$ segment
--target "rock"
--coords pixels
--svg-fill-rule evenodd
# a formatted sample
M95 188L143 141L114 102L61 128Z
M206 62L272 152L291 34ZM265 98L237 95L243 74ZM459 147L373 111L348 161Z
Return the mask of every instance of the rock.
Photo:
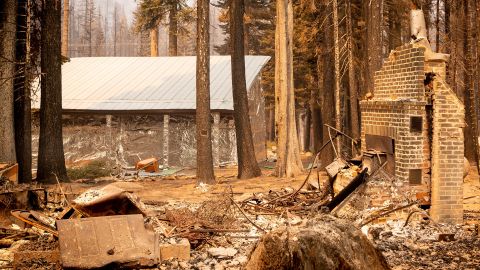
M180 260L189 260L190 258L190 244L188 240L186 239L182 239L179 243L173 244L161 244L160 247L160 258L163 262L163 260L168 260L174 258L176 258Z
M237 260L232 260L232 261L228 263L228 266L232 267L230 266L236 266L240 265L240 262Z
M180 261L179 264L180 268L185 269L190 269L190 264L184 261Z
M251 255L245 269L250 270L277 269L333 269L384 270L389 268L385 259L382 254L378 251L361 231L357 229L349 222L329 216L323 216L310 220L307 224L288 228L282 228L264 235L258 243ZM297 238L294 242L293 238Z
M242 255L237 257L236 256L236 260L241 264L245 264L248 260L248 258L246 256Z
M214 269L215 270L224 270L224 266L221 264L215 264Z
M219 247L217 248L212 248L208 249L208 254L209 254L214 257L221 258L223 258L232 257L236 255L238 251L234 248L229 248Z

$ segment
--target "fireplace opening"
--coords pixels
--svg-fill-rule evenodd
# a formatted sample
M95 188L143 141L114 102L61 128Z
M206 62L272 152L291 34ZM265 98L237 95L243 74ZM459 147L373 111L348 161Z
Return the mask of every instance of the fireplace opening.
M396 175L395 174L395 141L392 137L385 136L366 134L365 137L366 143L366 147L367 151L375 151L380 158L380 165L386 162L384 166L385 172L392 176Z

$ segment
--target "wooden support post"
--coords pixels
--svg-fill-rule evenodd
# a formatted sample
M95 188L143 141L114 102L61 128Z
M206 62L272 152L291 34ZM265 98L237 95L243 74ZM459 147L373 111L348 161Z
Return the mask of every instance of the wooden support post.
M214 121L212 129L213 149L212 148L213 152L214 166L217 167L220 165L219 149L220 129L220 113L218 112L214 112L213 115L213 119Z
M169 114L165 114L164 116L163 123L163 164L164 168L168 167L169 146Z

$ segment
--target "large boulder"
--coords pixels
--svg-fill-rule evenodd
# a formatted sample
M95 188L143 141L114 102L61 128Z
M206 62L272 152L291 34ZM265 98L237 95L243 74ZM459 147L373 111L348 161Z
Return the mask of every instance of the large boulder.
M382 255L372 244L362 232L356 228L349 222L329 216L323 216L321 217L309 220L306 224L300 226L284 228L271 232L262 237L253 251L246 266L246 270L287 269L340 269L344 270L351 269L380 270L389 269L386 261Z

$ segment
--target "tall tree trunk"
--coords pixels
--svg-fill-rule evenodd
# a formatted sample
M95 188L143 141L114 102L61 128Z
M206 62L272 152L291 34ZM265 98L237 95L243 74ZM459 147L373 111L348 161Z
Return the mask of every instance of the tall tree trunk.
M342 130L341 119L341 111L340 106L341 102L340 91L340 49L339 40L338 5L338 0L333 0L332 4L333 12L333 23L334 33L333 38L334 42L335 76L335 90L334 94L335 98L335 126L337 130ZM342 152L340 137L337 137L335 141L336 142L336 146L337 156Z
M435 27L436 31L435 42L435 51L438 53L440 50L440 12L440 0L437 0L436 3L436 12Z
M230 10L230 31L231 53L232 83L234 110L234 115L236 135L238 162L238 178L245 179L256 177L262 175L256 160L251 128L249 113L248 100L245 75L244 35L243 23L244 7L244 0L232 0Z
M92 52L93 33L92 29L93 19L93 2L89 1L88 13L89 17L89 57L91 57L93 56Z
M29 43L30 24L28 22L29 14L29 9L28 0L18 0L17 17L17 30L16 53L16 71L14 95L15 136L15 144L17 160L19 165L19 172L18 177L20 183L29 183L32 179L32 145L31 122L31 107L29 79L27 68L30 68L30 63L28 51Z
M478 118L476 109L478 102L478 87L477 83L478 59L478 36L477 19L476 0L467 0L467 2L464 9L467 16L465 25L467 36L466 44L467 56L465 60L466 66L466 79L465 81L467 93L465 98L466 120L468 124L465 130L466 157L477 164L477 168L480 168L479 159L478 130Z
M465 93L464 82L465 79L464 74L464 62L462 58L465 56L465 47L466 41L465 39L467 34L464 28L465 26L465 18L466 14L464 14L463 1L451 1L449 7L450 14L448 15L449 19L448 23L449 43L449 52L451 56L448 68L448 74L449 76L448 81L453 90L462 101Z
M476 11L476 19L475 23L476 35L476 46L475 67L476 73L473 78L475 81L476 87L475 92L477 96L474 104L475 114L477 119L476 136L480 136L479 132L480 132L478 124L478 118L480 110L479 105L479 99L478 92L480 88L480 58L479 60L480 54L480 16L480 1L476 1L475 5ZM480 174L480 160L480 146L477 137L477 143L477 169Z
M368 15L367 16L367 59L368 67L366 79L367 87L368 91L373 92L374 90L374 77L375 71L380 70L382 64L383 56L382 48L383 44L382 39L382 30L383 20L382 16L383 12L383 0L373 0L364 2L367 6Z
M444 29L445 33L444 34L447 38L448 36L448 41L449 41L451 33L450 28L450 11L451 13L450 4L450 0L444 0ZM450 46L450 42L445 42L445 44L443 45L445 48L445 52L450 54L451 53Z
M347 5L347 28L348 50L348 64L349 66L348 71L349 93L350 116L351 134L353 138L358 139L360 138L359 109L358 111L358 93L355 74L356 73L354 61L356 60L354 58L353 35L351 5L351 0L348 0Z
M158 49L158 38L159 30L157 25L156 27L150 30L150 56L153 57L157 57L159 56Z
M304 147L303 145L304 151L310 151L311 132L311 108L310 104L307 104L306 108L305 117L305 124L304 128L305 132L304 139Z
M69 35L69 21L70 17L69 12L70 9L69 0L64 0L63 9L63 20L62 39L62 55L65 57L69 57L68 53Z
M389 21L388 27L389 25L388 38L389 50L393 50L402 45L402 26L401 24L402 18L400 14L403 13L394 7L388 11L388 23Z
M61 2L57 0L43 0L44 4L41 15L41 38L42 42L41 59L41 94L40 117L40 132L39 141L38 164L37 181L42 182L55 182L55 176L61 181L66 181L67 177L65 164L62 133L62 98L61 47Z
M275 139L275 110L274 108L270 108L269 110L268 108L269 114L268 121L267 126L268 124L267 130L268 128L268 140L270 141L274 141Z
M421 9L423 9L425 16L425 22L427 34L427 39L431 40L430 39L431 23L431 13L433 13L432 10L432 0L426 0L421 7Z
M169 15L169 55L172 56L177 56L178 54L178 45L177 41L178 33L178 28L177 7L177 3L175 0L174 3L170 6Z
M323 80L322 79L321 94L321 108L323 124L328 124L334 127L335 123L335 112L333 104L335 103L334 96L335 83L334 62L334 56L330 53L330 49L335 45L331 37L333 36L333 31L332 27L325 27L323 30L324 43L325 49L322 54L322 61L321 68ZM321 160L321 167L324 167L330 164L333 159L334 155L332 144L331 144L322 151ZM328 129L325 125L322 125L322 131L323 139L322 144L329 142L330 140ZM328 25L333 25L333 18L326 13Z
M116 55L117 49L116 51L117 43L117 4L118 3L114 2L114 12L113 17L114 21L113 24L114 28L113 35L114 33L113 43L114 41L113 48L113 55L116 56L117 54ZM158 51L157 49L157 53L158 55Z
M196 54L197 52L196 69L196 129L197 151L197 167L196 171L198 183L203 182L211 184L215 183L213 167L212 145L211 136L210 103L210 80L209 75L210 71L209 42L209 0L197 0L197 43Z
M318 89L312 89L312 96L310 105L312 117L311 116L312 126L312 130L313 142L312 149L314 153L318 153L322 145L323 141L323 125L322 116L323 110L321 110L321 104L320 89L323 89L324 83L324 73L323 69L324 65L323 61L324 61L322 53L319 53L317 57L316 64L316 69ZM324 42L322 42L317 49L317 50L321 52L325 50ZM320 40L324 41L324 39Z
M302 172L303 166L301 161L296 127L294 89L293 80L293 54L292 50L293 42L293 8L291 0L277 0L277 7L276 42L276 49L275 56L276 62L275 73L276 83L275 81L276 94L275 98L278 105L276 116L278 135L277 151L278 155L275 172L278 177L294 177Z
M15 63L16 17L16 6L17 0L2 0L0 3L0 86L0 114L1 118L0 123L0 162L12 163L16 162L14 126L14 110L13 106L14 102L14 87Z

